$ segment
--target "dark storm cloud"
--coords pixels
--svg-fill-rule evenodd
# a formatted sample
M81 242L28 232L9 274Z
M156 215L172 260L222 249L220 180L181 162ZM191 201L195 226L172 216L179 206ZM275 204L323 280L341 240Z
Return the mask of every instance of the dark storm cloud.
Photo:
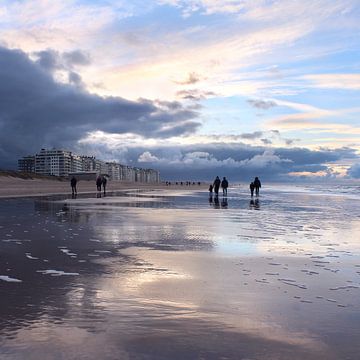
M50 71L61 70L71 70L77 66L85 66L91 63L89 55L79 50L68 52L61 53L57 51L50 49L45 50L33 53L33 55L36 59L36 63L37 63L45 69Z
M160 137L185 134L194 131L200 124L194 120L199 113L172 102L159 104L150 101L142 100L135 102L116 97L109 97L105 98L92 94L73 86L57 83L53 78L50 71L60 66L57 60L57 55L49 51L42 53L36 63L31 61L26 54L18 50L10 50L0 46L0 166L16 167L16 159L28 153L34 153L42 147L54 147L71 148L88 132L98 130L111 133L121 133L130 132L153 137ZM78 63L82 61L80 56L72 54L71 58L73 62ZM70 81L79 83L82 79L73 74Z
M253 146L242 143L237 140L237 142L170 146L163 144L155 146L135 146L123 147L117 152L112 146L111 153L111 159L136 166L160 169L162 179L169 180L210 180L216 175L227 176L233 181L247 181L255 176L260 176L267 181L288 181L292 179L289 175L290 172L303 172L316 173L321 170L329 174L332 170L325 165L329 162L333 162L354 156L356 150L348 148L329 150L314 151L303 148L269 148L265 146ZM109 152L103 144L99 153L105 154Z
M323 151L312 151L304 148L286 149L281 148L270 150L265 147L257 147L241 144L235 145L217 144L212 146L211 145L191 147L178 149L174 156L169 155L171 151L162 149L156 150L150 150L150 154L159 159L159 161L138 164L142 166L159 168L164 179L181 179L185 176L191 179L201 179L205 180L213 178L216 175L222 175L227 176L234 181L251 179L255 176L261 176L264 180L271 181L281 180L288 181L292 178L287 174L293 172L306 172L315 173L319 171L323 171L330 173L331 169L324 165L328 162L337 161L353 155L355 151L348 149L345 153L342 149ZM359 172L359 168L355 168L349 176L355 177ZM202 153L208 155L199 159L197 155ZM134 159L137 156L130 151L129 155L134 155ZM161 162L163 158L168 159L168 161ZM137 153L141 156L141 150Z
M68 75L68 79L69 83L79 87L82 87L83 85L82 79L80 75L75 72L70 71Z
M252 106L258 109L265 110L267 110L273 107L277 106L277 103L273 101L269 101L258 99L250 99L246 101Z
M40 66L47 70L52 71L63 67L61 63L61 59L58 52L51 50L46 50L44 51L37 52L33 55L37 58L36 61Z
M90 65L91 62L90 57L88 54L79 50L73 50L75 51L68 52L64 52L62 56L65 61L67 65L72 66L83 66Z

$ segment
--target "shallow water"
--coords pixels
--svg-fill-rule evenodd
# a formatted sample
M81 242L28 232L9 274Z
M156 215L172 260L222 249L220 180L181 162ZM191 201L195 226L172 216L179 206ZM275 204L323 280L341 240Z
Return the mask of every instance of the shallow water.
M358 359L360 331L360 201L358 188L326 191L322 188L272 186L264 189L258 199L249 198L246 187L230 188L228 197L210 198L206 192L163 191L108 194L114 196L70 199L58 198L12 199L0 201L0 359L310 359Z

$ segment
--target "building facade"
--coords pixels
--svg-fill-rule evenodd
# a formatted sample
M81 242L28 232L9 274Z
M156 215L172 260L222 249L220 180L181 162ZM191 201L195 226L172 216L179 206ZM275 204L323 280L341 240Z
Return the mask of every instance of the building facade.
M64 176L68 176L68 175L72 170L72 154L70 151L54 149L51 150L41 149L40 153L35 155L35 173L42 175Z
M160 174L157 170L149 169L136 168L115 162L107 162L97 159L93 156L80 156L66 150L53 149L51 150L42 149L39 153L35 155L26 156L18 160L18 170L22 172L33 172L41 175L65 177L72 175L81 174L81 178L86 178L87 174L107 175L110 180L117 181L137 182L148 183L160 183Z
M18 170L21 172L31 173L35 173L35 156L31 155L27 156L26 156L21 159L18 160Z

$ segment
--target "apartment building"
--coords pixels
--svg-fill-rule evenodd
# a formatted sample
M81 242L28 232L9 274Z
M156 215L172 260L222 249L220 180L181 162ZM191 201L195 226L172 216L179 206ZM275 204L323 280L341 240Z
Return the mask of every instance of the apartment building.
M21 172L31 173L35 173L35 156L33 155L28 155L30 156L26 156L21 159L18 160L18 170Z
M18 170L24 172L34 172L43 175L50 175L64 177L71 175L81 174L81 178L93 177L97 174L108 175L110 180L117 181L139 182L148 183L160 183L160 175L158 171L151 169L136 168L129 166L120 164L116 162L105 162L94 157L96 156L80 156L66 150L53 149L51 150L42 149L38 154L26 156L18 160Z
M73 161L72 158L72 154L70 151L54 149L51 150L41 149L40 153L35 155L35 173L42 175L67 176L72 170L72 165Z
M108 162L106 163L107 167L107 173L109 176L111 180L119 181L122 180L121 176L121 172L120 170L121 166L119 163L113 162Z

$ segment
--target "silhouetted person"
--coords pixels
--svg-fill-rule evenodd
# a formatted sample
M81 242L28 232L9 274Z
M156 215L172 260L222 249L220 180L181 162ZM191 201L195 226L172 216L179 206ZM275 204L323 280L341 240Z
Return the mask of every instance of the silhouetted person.
M213 190L213 186L211 183L209 186L209 192L212 196Z
M251 182L249 188L250 188L251 196L252 198L254 194L254 192L255 186L253 182Z
M76 188L77 182L77 178L76 180L75 176L72 176L71 180L70 180L72 192L72 196L73 195L77 194L77 186Z
M100 175L96 178L96 181L97 191L100 191L101 192L102 179Z
M213 186L215 194L218 195L219 189L221 182L219 177L217 176L215 180L214 181Z
M103 191L105 195L106 191L107 180L105 176L102 178L102 181Z
M226 178L227 177L223 177L223 180L221 182L221 186L223 191L223 195L227 195L228 182Z
M255 177L253 184L254 182L254 184L256 196L259 196L259 190L261 187L261 183L258 177Z

